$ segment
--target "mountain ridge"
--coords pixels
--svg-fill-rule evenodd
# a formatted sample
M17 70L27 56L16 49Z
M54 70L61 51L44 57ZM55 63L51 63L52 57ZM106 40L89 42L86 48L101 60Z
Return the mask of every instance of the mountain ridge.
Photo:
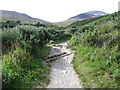
M108 15L108 13L104 13L106 12L95 10L97 11L90 11L83 13L78 14L78 15L71 17L68 19L64 21L60 22L55 22L54 24L61 27L65 27L77 21L79 21L83 20L97 17L101 16Z
M94 11L90 11L83 13L79 14L68 19L64 21L60 22L56 22L54 23L43 20L39 18L35 18L28 15L24 13L20 13L15 11L4 10L0 10L0 12L3 12L1 13L0 13L0 17L2 17L1 22L4 21L9 21L7 20L16 21L21 21L21 23L26 23L31 24L40 22L41 23L51 24L51 25L63 27L67 26L77 21L80 21L86 19L97 17L109 14L101 11L96 11L98 10Z
M96 11L98 10L94 11L90 11L83 13L79 14L68 19L68 20L76 18L79 19L87 19L96 17L101 16L109 14L102 11Z
M32 17L24 13L20 13L15 11L4 10L0 10L1 14L0 12L0 17L2 17L2 18L1 22L10 20L13 21L18 21L18 20L22 22L20 23L31 23L29 24L35 23L39 23L37 22L44 23L48 23L46 24L50 23L50 22L42 20L42 19ZM51 22L51 24L52 24L52 23Z

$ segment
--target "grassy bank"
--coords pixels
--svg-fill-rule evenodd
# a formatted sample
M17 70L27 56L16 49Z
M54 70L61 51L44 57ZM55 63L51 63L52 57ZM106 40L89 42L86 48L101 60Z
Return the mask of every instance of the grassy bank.
M74 57L73 64L75 69L81 80L83 84L83 87L86 88L118 88L119 86L119 80L115 79L116 74L118 74L120 73L116 71L116 68L120 67L117 65L119 64L114 63L110 68L102 57L101 54L102 54L100 49L97 50L97 52L94 48L86 47L82 45L79 45L75 47L72 47L77 50ZM96 56L95 54L96 52Z
M42 48L37 46L36 49L32 55L29 54L31 53L26 52L26 50L19 48L17 48L17 49L13 51L8 53L7 55L3 56L2 66L3 76L3 88L31 88L35 86L39 86L40 88L44 88L49 82L49 67L50 69L49 65L46 65L41 62L43 62L42 57L47 56L49 54L50 48L46 46L42 47Z
M95 21L91 19L92 22L87 23L86 21L82 22L79 21L74 24L73 23L74 27L75 28L70 30L75 30L74 33L74 34L71 40L68 44L68 47L70 47L76 51L73 62L74 67L80 78L83 84L83 87L86 88L120 88L120 49L119 34L118 17L117 13L112 13L114 14L108 15L106 16L101 18L97 18ZM80 25L83 24L82 26Z

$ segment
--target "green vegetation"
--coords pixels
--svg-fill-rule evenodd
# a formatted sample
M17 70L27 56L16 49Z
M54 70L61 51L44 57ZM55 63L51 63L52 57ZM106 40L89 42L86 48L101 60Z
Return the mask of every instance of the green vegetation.
M2 51L3 55L2 64L2 73L3 79L2 84L3 82L3 88L32 88L38 86L41 88L44 88L49 82L49 75L50 65L45 63L43 59L45 57L49 55L50 49L46 44L49 43L50 40L59 41L60 41L61 37L65 38L72 36L63 30L60 30L60 28L54 27L48 27L29 25L15 25L14 27L10 27L10 26L7 21L8 26L7 27L3 27L2 32ZM10 22L12 22L11 20Z
M78 20L78 19L74 20L68 20L59 22L55 22L54 24L60 27L66 27L71 24L77 21L80 21L81 19Z
M10 27L12 27L10 28L17 26L15 25L20 25L21 24L20 21L9 21L9 20L5 22L0 22L0 27L2 28L7 27L5 28Z
M92 22L95 21L99 20L101 18L109 16L107 14L106 16L96 17L97 18L86 19L81 21L77 21L68 26L69 27L78 27Z
M86 88L120 88L120 48L120 44L119 40L120 38L118 32L119 34L118 17L118 13L113 13L113 14L96 18L86 20L82 21L77 21L79 22L74 23L70 26L68 26L69 33L70 32L74 34L70 42L69 43L68 47L70 47L75 50L76 50L75 56L73 61L74 67L80 78L83 84L83 87ZM72 28L69 27L73 26L72 27Z
M49 82L49 66L42 63L42 58L37 58L36 54L34 57L30 55L27 51L20 48L15 48L17 49L12 52L9 52L7 55L3 56L2 66L3 82L3 88L31 88L37 85L38 85L42 88L46 86ZM39 53L42 52L44 52L44 50L41 50L39 47ZM45 53L45 54L48 53L49 49L48 48L44 48L48 51L46 52Z
M3 88L8 88L6 87L13 88L32 88L37 86L43 88L49 83L49 77L50 63L46 64L43 58L49 55L50 50L49 46L53 44L59 43L65 40L69 40L71 37L71 41L68 44L68 46L76 51L75 56L73 61L74 67L80 78L83 84L84 89L85 88L120 88L120 54L120 38L119 34L120 30L120 25L118 25L119 19L118 15L120 12L118 13L113 13L113 14L95 18L78 21L68 26L63 28L61 27L56 27L45 24L40 23L40 22L33 24L21 24L21 21L13 21L1 22L2 26L2 54L3 52L2 60L2 64ZM51 44L50 41L55 41Z

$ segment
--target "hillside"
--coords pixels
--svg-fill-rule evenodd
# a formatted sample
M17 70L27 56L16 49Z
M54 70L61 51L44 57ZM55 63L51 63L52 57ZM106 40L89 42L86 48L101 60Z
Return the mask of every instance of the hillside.
M59 22L55 22L54 24L60 27L64 27L68 26L73 23L77 21L78 21L78 20L78 19L73 19L71 20L67 20ZM79 18L79 20L79 22L80 20Z
M53 24L60 26L60 27L64 27L69 25L77 21L81 21L85 19L88 19L97 17L106 15L109 14L101 11L88 11L90 12L82 13L80 14L72 17L67 20L60 22L56 22Z
M14 21L21 21L21 23L28 23L29 24L36 23L41 22L39 23L52 24L49 22L45 21L41 19L34 18L26 14L20 13L14 11L0 10L1 14L0 12L0 17L2 17L2 21L0 21L0 22L9 21L7 20Z
M72 47L70 48L76 50L76 51L73 62L74 67L81 80L83 84L84 88L119 88L120 84L119 81L120 83L120 64L119 66L120 60L120 46L119 37L118 33L120 32L118 24L118 13L115 12L115 13L97 18L85 20L83 21L79 21L73 24L72 23L72 28L71 26L66 29L73 35L68 47Z
M92 18L79 21L77 21L69 25L68 27L77 27L88 24L89 23L96 21L104 17L107 17L109 15L105 15L103 16Z

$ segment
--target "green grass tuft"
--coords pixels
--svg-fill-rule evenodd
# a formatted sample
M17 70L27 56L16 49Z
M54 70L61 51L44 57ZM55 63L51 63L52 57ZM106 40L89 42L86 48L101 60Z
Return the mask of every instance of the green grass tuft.
M27 51L20 48L17 48L15 51L11 52L10 51L8 55L4 55L3 58L2 64L3 78L3 88L31 88L37 86L39 86L41 88L47 87L46 86L49 82L49 72L50 68L49 65L46 65L42 63L43 61L41 57L42 57L44 52L44 56L47 56L50 50L47 46L46 46L41 49L40 47L36 47L37 51L35 51L36 54L36 52L40 54L40 55L37 54L33 56L29 56L31 55L26 52Z
M99 48L97 51L93 48L82 46L84 45L78 45L80 46L76 46L77 53L76 51L73 62L74 66L75 69L81 80L83 84L83 87L86 88L118 88L119 86L118 80L116 79L115 78L114 74L112 73L116 73L115 72L118 67L117 63L113 63L111 67L108 66L107 61L102 58L101 54L101 50ZM120 72L116 72L117 75Z

